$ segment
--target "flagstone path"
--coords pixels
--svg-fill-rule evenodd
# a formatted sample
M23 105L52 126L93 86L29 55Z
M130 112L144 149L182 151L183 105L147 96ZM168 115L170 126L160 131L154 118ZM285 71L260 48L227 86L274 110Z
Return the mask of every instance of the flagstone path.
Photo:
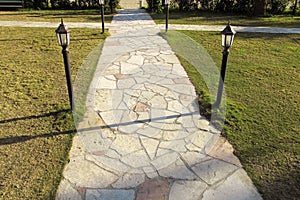
M172 200L221 199L262 199L236 157L234 156L232 147L206 119L200 115L195 91L178 59L167 42L160 35L160 28L153 21L149 15L142 10L122 10L114 17L109 30L111 36L106 39L88 95L87 112L84 119L77 128L78 132L74 138L69 161L64 170L63 175L57 194L57 200L65 199L142 200L161 200L168 199Z

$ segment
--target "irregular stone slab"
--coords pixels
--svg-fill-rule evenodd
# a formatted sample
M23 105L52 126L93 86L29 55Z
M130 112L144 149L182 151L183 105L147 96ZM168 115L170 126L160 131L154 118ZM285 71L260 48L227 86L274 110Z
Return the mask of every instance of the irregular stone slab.
M200 118L197 123L194 124L198 125L196 126L202 130L207 130L208 131L210 127L209 126L209 122L206 118L202 117L204 118Z
M175 140L171 141L162 141L159 146L160 148L173 150L175 152L184 152L188 149L185 148L185 144L186 144L184 140Z
M173 77L175 78L188 77L186 72L183 67L182 67L180 63L176 63L173 65L172 74L176 75L180 75L177 77Z
M191 84L190 80L191 79L187 78L183 77L185 78L177 78L172 80L177 84L189 84L187 85Z
M165 62L174 64L178 64L180 63L176 55L172 54L162 54L161 53L160 58L162 58Z
M86 199L89 200L95 199L100 200L134 200L135 198L135 191L133 190L121 190L103 189L88 189L86 192Z
M139 67L138 65L132 64L125 62L121 62L121 74L130 74L141 73L142 71Z
M142 173L137 173L139 174L129 172L125 174L124 174L118 181L111 185L115 188L123 188L127 189L129 188L133 188L139 185L145 181L145 175Z
M126 155L128 154L142 149L142 147L140 143L139 138L136 136L126 135L118 134L115 139L111 146L111 148L118 152L118 153L122 155Z
M214 135L208 132L201 131L197 131L193 136L191 143L200 148L203 149L205 146Z
M143 146L148 155L151 160L153 160L156 154L157 149L159 144L159 141L158 140L144 137L141 136L140 138Z
M177 140L182 139L190 135L190 133L186 131L162 131L163 139L169 141Z
M71 185L67 180L63 179L60 184L58 190L56 197L56 200L65 200L69 199L76 200L82 200L82 198L79 192L71 186Z
M152 161L151 160L151 164L157 169L155 170L160 170L167 167L173 163L175 163L178 158L178 156L177 152L172 152L167 154L166 154L159 157L156 157L156 159Z
M197 164L205 161L210 159L212 159L204 154L197 152L187 151L189 152L181 153L181 155L183 160L191 167Z
M150 106L144 103L138 102L134 109L136 113L137 112L145 112L150 110Z
M81 139L84 143L86 147L86 148L89 152L93 152L104 151L108 150L109 147L112 142L112 140L110 139L106 139L102 137L101 130L100 130L96 132L81 133L80 136Z
M113 109L120 109L119 107L122 102L123 98L123 90L118 90L116 89L112 91L111 94L111 98L110 96L111 100Z
M134 64L139 66L143 65L144 59L144 57L142 56L134 55L136 56L132 56L126 61L129 63Z
M216 158L220 159L233 164L237 166L242 167L242 166L239 160L233 153L234 150L231 144L223 137L219 137L217 142L215 144L205 148L205 152L209 155Z
M86 160L82 156L71 159L70 161L66 167L63 174L64 177L77 187L85 187L98 188L102 188L106 187L117 180L118 178L117 176L103 169L91 162Z
M137 188L137 195L136 200L165 200L167 197L169 193L170 187L170 185L168 181L164 179L152 179L146 181Z
M234 171L239 168L234 165L216 159L212 159L201 163L194 166L192 169L199 177L207 183L209 184L213 184L227 177Z
M166 109L167 107L167 102L166 102L164 97L160 95L158 96L159 95L155 96L149 101L149 105L153 108L157 108Z
M203 200L214 200L224 199L245 200L262 200L262 198L254 186L252 182L245 171L243 169L239 169L225 180L221 182L216 185L211 187L206 191L204 192L203 196Z
M86 159L94 162L98 165L107 170L112 171L117 174L121 174L125 172L128 172L131 168L131 167L121 162L119 159L107 157L105 156L89 155L88 155L87 154Z
M169 101L168 104L167 108L169 111L173 111L182 113L182 111L183 105L177 100L172 100L174 101Z
M142 167L149 166L150 161L148 157L146 152L144 150L140 150L140 151L135 152L127 155L121 158L121 161L128 165L134 167L132 168L137 168Z
M133 78L128 78L126 79L122 79L118 80L117 85L118 89L121 89L130 88L137 83L135 81Z
M169 200L197 200L201 199L203 192L206 190L207 186L208 185L201 181L175 181L172 186L170 191Z
M159 169L158 172L160 176L168 178L171 178L183 180L196 180L198 177L186 167L184 163L179 159L178 160L167 167L165 168Z
M151 166L147 167L143 167L143 170L147 177L151 179L158 177L158 173L157 173L156 169L155 169Z
M158 128L153 127L149 126L144 126L144 128L142 129L140 129L136 132L139 134L143 136L145 136L151 138L159 139L161 138L160 129ZM162 125L163 124L159 124L161 128ZM150 124L152 124L151 122Z
M123 110L109 110L111 111L107 111L99 112L99 116L103 119L107 126L111 127L113 129L117 129L117 128L121 122L123 115L126 112Z
M77 156L83 156L85 154L86 148L85 144L84 143L80 137L78 133L77 135L74 136L73 139L72 147L69 153L69 157L71 158Z
M158 109L155 108L151 109L151 119L154 123L155 122L166 124L172 124L176 123L177 118L181 117L179 116L181 115L177 112L173 112L163 109Z
M101 77L98 84L98 88L101 89L116 89L116 81L114 80L109 79L105 77Z
M112 103L111 92L110 90L102 89L101 90L97 90L95 96L95 103L94 110L99 111L108 111L112 109Z
M164 87L154 84L145 84L145 86L146 88L151 90L152 92L157 93L161 95L163 95L167 93L168 91L168 89Z

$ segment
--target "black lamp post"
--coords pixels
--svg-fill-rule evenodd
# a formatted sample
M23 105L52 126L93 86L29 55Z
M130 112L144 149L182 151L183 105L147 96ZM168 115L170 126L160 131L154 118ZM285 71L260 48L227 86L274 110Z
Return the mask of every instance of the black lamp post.
M104 0L99 0L100 8L101 15L102 27L102 33L104 33Z
M165 0L165 8L166 16L165 27L166 33L168 31L168 27L169 13L169 8L170 0Z
M224 84L225 78L226 69L229 52L229 48L232 46L234 38L235 33L236 33L230 25L229 21L228 24L222 32L221 30L222 40L222 46L224 47L223 54L222 63L221 67L219 83L218 90L217 99L213 106L215 106L219 108L221 102Z
M61 23L57 29L56 28L56 32L58 40L59 45L62 46L62 52L64 61L65 71L67 82L69 98L71 109L74 110L75 106L73 96L73 91L71 78L70 67L70 63L68 53L68 47L70 43L70 32L67 28L63 23L63 19L61 19Z

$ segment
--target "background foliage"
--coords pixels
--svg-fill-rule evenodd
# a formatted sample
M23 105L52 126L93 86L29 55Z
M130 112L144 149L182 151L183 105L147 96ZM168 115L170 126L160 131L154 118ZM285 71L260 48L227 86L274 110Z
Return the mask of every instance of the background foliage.
M263 16L267 14L281 14L285 12L290 12L296 15L298 8L298 0L171 0L170 7L174 9L189 11L194 10L200 10L198 9L216 12L221 12L241 14L241 13L251 15L259 16ZM150 10L156 12L162 12L164 3L164 0L147 0L148 5Z
M99 6L98 0L24 0L24 4L25 8L44 9L88 9L100 7ZM107 9L111 9L112 7L113 11L117 6L119 2L119 0L106 0L105 3L105 8Z

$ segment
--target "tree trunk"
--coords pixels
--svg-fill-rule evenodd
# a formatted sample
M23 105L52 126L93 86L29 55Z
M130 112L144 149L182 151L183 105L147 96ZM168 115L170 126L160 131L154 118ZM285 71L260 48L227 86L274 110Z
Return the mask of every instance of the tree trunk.
M256 16L265 16L266 14L266 4L265 0L254 0L254 10L253 15Z
M179 6L179 10L182 11L183 11L183 6L184 2L183 1L185 0L180 0Z
M298 0L295 0L295 4L293 8L293 15L296 15L297 9Z

